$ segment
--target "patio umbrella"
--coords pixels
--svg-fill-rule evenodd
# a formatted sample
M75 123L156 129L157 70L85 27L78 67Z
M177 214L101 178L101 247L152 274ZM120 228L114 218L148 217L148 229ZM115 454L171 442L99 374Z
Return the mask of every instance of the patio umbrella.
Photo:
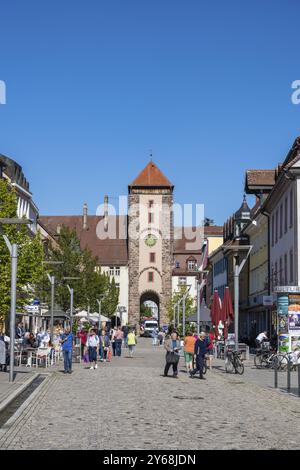
M79 312L74 315L75 317L80 318L85 318L89 315L88 314L85 310L83 310Z
M213 296L213 298L210 315L211 317L212 324L215 331L215 335L217 339L219 334L218 330L219 320L220 322L222 311L221 313L221 308L219 295L217 290L215 289Z
M229 287L226 287L225 290L223 302L222 307L221 319L224 324L224 339L226 340L228 336L228 329L234 318L234 314L231 296L230 292Z

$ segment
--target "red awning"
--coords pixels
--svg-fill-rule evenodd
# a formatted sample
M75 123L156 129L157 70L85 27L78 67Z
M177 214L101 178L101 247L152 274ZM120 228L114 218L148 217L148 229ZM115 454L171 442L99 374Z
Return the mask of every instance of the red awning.
M214 327L216 338L219 334L218 330L219 320L220 322L222 311L221 313L221 308L219 295L217 290L215 290L213 295L213 299L211 309L211 314L210 312L213 329Z
M224 325L224 339L227 339L228 335L228 329L231 323L233 322L234 318L234 314L231 296L230 292L229 287L226 287L225 290L224 297L222 305L221 319Z

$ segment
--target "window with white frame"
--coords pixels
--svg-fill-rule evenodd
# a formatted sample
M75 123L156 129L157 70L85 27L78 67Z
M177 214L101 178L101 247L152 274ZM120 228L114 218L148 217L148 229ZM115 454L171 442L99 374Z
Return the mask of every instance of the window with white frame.
M190 260L188 260L188 270L191 271L195 270L196 264L196 260L194 259Z

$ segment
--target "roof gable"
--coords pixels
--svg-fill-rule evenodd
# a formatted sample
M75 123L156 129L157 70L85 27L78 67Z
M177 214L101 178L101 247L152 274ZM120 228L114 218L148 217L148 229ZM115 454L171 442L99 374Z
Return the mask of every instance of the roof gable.
M162 187L173 188L172 184L166 177L153 161L151 160L135 179L128 187Z

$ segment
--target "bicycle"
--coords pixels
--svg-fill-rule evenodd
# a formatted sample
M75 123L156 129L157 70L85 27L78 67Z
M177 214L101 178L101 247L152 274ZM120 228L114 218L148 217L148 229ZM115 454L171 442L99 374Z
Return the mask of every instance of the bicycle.
M225 369L226 373L232 373L234 370L235 374L243 375L244 371L244 365L241 358L242 354L241 352L235 351L228 351L227 354L225 361Z
M287 370L289 364L290 366L290 370L296 370L297 364L299 364L300 355L300 351L296 351L294 352L290 352L283 354L282 353L282 358L280 366L280 370L284 370L283 371Z
M276 351L274 350L270 350L268 346L268 348L261 347L256 349L256 354L254 358L254 363L255 367L259 369L272 367L274 359L276 355Z

